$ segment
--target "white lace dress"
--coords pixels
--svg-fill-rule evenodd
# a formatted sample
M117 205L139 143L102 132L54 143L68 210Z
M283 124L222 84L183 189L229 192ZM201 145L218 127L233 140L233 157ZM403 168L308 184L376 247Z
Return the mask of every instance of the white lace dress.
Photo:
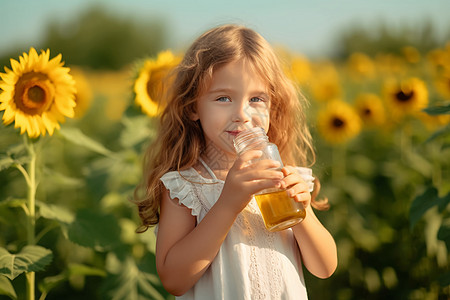
M176 299L196 299L203 300L226 299L230 300L245 299L251 300L262 299L307 299L307 294L301 264L300 254L292 230L288 229L280 232L270 232L266 230L256 202L253 198L246 208L241 212L232 226L217 255L208 269L196 284L186 294ZM179 201L180 205L184 205L192 210L192 215L197 218L197 223L201 222L204 217L217 200L225 182L218 179L206 164L201 161L213 179L204 178L193 168L179 172L175 171L166 173L161 179L166 188L170 191L170 197ZM314 179L311 175L311 169L305 168L297 168L312 189Z

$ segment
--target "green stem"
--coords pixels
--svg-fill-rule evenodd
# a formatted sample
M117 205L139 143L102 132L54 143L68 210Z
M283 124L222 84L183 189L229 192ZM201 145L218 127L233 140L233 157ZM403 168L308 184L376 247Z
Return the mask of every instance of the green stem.
M30 160L28 164L28 178L27 183L28 187L27 208L28 206L27 223L27 245L35 245L35 206L36 184L36 154L33 142L27 137L26 144ZM27 300L35 300L35 272L29 272L26 274L27 288Z

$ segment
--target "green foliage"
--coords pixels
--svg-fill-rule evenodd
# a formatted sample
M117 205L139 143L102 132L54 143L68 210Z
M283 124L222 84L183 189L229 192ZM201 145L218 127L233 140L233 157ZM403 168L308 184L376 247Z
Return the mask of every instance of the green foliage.
M69 120L51 137L41 137L35 141L40 154L37 162L36 245L27 247L26 218L28 214L23 170L30 161L25 145L12 124L0 129L0 295L19 300L24 294L24 273L35 271L37 286L43 299L171 299L158 280L155 263L155 237L152 230L142 234L134 233L140 223L135 206L131 201L135 187L141 180L141 162L145 147L155 136L156 121L147 117L129 101L125 112L116 119L109 118L107 111L118 106L118 101L96 91L90 110L81 119ZM311 122L318 160L313 170L322 183L322 194L330 199L331 210L316 213L337 241L339 265L335 274L328 280L318 280L305 271L310 299L445 299L449 297L450 273L448 268L450 235L449 211L450 171L449 123L429 133L418 120L407 120L402 124L392 124L386 131L366 130L344 147L331 147L321 140L311 116ZM156 53L164 43L164 24L158 18L146 26L108 14L100 8L93 8L71 22L50 24L43 48L50 47L53 53L61 52L66 62L96 68L120 68L139 57ZM421 29L419 35L409 29L396 32L382 26L373 34L362 28L342 34L340 58L346 57L356 50L371 54L388 51L398 53L403 46L415 45L422 52L437 44L429 24ZM448 115L450 104L446 103L424 109L430 116ZM364 86L377 87L378 83L357 82L346 87L351 97ZM318 108L314 103L309 111L312 116Z
M42 44L43 48L49 48L58 53L63 53L66 63L90 67L96 69L119 69L133 62L136 58L155 54L165 47L165 39L166 33L164 21L155 15L149 17L146 23L136 21L129 18L123 18L108 12L105 6L94 6L81 14L77 19L70 21L56 19L49 23L46 35Z
M51 251L40 246L36 246L26 245L20 252L16 254L10 254L5 248L0 248L0 274L5 276L11 280L15 279L16 277L25 272L35 272L43 270L51 261L53 256Z
M335 41L337 50L332 55L338 58L346 58L355 52L361 52L369 55L374 56L380 53L389 53L400 54L404 46L412 46L417 49L423 54L444 43L446 39L450 37L450 28L445 39L436 36L436 31L432 22L429 20L427 21L418 23L413 26L401 26L397 28L391 24L381 23L377 25L365 27L359 24L356 26L353 25L342 29L340 34L338 34Z

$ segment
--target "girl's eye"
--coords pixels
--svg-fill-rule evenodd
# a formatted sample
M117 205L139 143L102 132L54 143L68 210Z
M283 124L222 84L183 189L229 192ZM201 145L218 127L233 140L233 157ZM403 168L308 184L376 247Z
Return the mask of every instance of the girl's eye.
M217 97L216 101L223 102L230 102L231 100L230 98L223 96L218 98Z
M264 102L264 99L263 99L259 97L254 97L250 99L250 102Z

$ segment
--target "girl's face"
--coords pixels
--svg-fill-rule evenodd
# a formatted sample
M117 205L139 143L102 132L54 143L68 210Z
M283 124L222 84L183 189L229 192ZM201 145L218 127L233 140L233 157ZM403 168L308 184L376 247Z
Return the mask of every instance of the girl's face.
M270 100L267 90L267 86L258 73L252 69L250 65L244 60L239 60L227 64L213 72L211 83L205 92L197 99L196 112L193 116L193 120L200 120L204 133L206 139L207 147L211 146L210 143L222 151L228 156L235 157L235 152L233 144L233 140L238 133L248 128L261 127L267 132L269 128L269 120Z

